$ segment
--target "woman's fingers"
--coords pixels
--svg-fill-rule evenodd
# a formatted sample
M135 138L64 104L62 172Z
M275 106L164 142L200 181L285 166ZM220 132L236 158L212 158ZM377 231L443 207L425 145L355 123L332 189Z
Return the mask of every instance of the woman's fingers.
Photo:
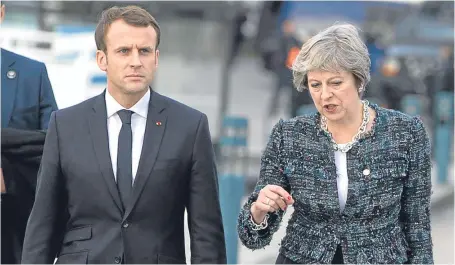
M256 208L262 212L266 212L264 213L270 212L274 212L278 210L280 208L277 206L271 206L274 204L272 200L268 201L267 199L263 200L257 200L255 203Z
M269 204L277 210L279 209L286 210L287 206L286 202L285 202L281 196L274 192L270 190L265 190L264 193L267 200L271 200L269 202Z
M271 212L279 210L279 209L286 210L287 206L294 202L289 193L280 186L272 185L266 185L260 192L256 202L258 203L257 208L264 212Z
M269 188L267 189L277 194L282 197L283 201L288 205L292 205L294 202L294 201L291 195L283 188L279 186L275 185L268 185L264 188Z

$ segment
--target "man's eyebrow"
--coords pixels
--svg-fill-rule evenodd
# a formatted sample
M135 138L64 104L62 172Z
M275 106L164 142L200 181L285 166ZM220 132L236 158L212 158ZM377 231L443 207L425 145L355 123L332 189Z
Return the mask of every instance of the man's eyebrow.
M131 49L131 46L123 45L116 47L115 50L127 49Z

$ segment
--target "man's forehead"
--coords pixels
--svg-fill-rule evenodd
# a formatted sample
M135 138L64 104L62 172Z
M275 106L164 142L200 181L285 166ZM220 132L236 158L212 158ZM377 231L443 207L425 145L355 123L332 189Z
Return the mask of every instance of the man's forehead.
M118 40L129 39L140 39L153 41L157 38L156 33L153 28L154 27L137 27L133 26L129 28L123 27L111 27L113 26L109 27L105 35L108 38L114 38ZM135 29L139 29L140 30L135 30Z
M113 22L108 26L107 31L107 32L111 31L115 33L131 32L133 30L139 30L145 33L153 34L157 35L156 34L155 30L152 25L145 26L139 25L134 25L129 23L122 19L118 19Z
M111 44L113 46L120 46L137 47L141 47L154 46L156 42L156 38L146 38L139 36L127 36L127 34L121 36L120 38L114 35L115 36L106 36L106 42L107 44Z
M154 46L154 44L152 43L134 43L122 41L114 43L113 43L112 47L115 48L123 47L126 48L135 48L139 49L148 48L153 48Z
M124 48L137 49L149 48L154 49L156 41L153 39L144 39L142 38L138 39L125 37L121 38L117 38L115 37L113 38L106 38L106 44L107 48L112 49Z

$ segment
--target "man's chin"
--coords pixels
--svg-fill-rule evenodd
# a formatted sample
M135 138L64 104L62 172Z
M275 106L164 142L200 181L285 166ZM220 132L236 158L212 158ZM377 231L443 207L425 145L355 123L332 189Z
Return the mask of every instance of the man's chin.
M148 90L150 85L142 83L140 84L130 84L126 87L125 92L128 94L136 94L144 92Z

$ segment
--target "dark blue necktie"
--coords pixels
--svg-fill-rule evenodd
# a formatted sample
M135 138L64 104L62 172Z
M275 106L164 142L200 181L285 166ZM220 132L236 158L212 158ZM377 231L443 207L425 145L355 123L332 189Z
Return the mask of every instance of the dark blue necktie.
M129 110L123 110L117 111L122 122L122 126L120 132L118 140L117 169L117 184L120 196L125 210L131 193L132 187L132 138L131 119L133 112Z

